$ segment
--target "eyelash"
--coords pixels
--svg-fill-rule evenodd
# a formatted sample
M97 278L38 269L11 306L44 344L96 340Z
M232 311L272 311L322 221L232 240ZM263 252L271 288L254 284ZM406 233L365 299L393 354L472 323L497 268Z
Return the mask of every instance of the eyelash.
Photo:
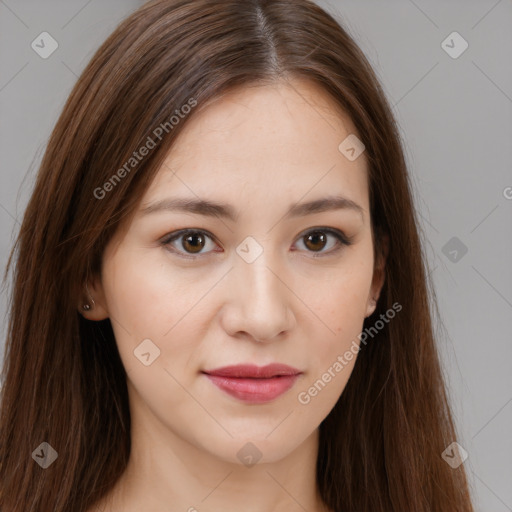
M196 259L199 257L203 257L209 253L198 253L194 254L190 253L184 253L171 246L171 243L187 234L199 234L204 235L214 241L215 241L215 237L208 232L200 229L194 229L188 228L171 233L162 239L161 243L169 250L180 257L187 259ZM331 228L315 227L305 232L299 236L299 240L311 233L319 232L332 235L338 240L338 246L326 252L321 252L307 251L312 253L312 257L317 258L332 255L340 251L345 246L350 246L353 242L351 237L347 237L342 231Z

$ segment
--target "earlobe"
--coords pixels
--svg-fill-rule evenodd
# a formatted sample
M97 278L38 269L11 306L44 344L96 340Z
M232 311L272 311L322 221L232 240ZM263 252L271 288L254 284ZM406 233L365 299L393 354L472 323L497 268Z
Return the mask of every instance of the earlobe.
M80 304L78 306L79 311L87 320L98 321L108 318L108 312L104 303L104 297L100 286L92 286L92 294L87 283L84 286L84 291L82 295Z
M369 317L375 311L376 307L376 303L377 303L376 299L373 298L369 300L366 313L365 318Z

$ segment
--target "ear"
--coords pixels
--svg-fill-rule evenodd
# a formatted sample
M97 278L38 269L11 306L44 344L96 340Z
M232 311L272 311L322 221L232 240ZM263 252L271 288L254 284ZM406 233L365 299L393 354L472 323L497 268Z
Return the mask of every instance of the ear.
M96 276L85 284L84 284L78 307L78 309L84 318L94 321L98 321L103 320L109 317L109 314L107 306L103 287L100 276ZM85 304L89 306L89 308L84 308Z
M379 252L377 255L374 267L373 277L367 304L366 317L370 316L375 311L385 279L385 268L389 250L389 236L386 234L382 234L380 239Z

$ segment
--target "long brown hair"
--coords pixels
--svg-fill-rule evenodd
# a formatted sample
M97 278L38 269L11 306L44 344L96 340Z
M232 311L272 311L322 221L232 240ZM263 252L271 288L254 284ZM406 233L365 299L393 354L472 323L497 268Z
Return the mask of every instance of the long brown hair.
M339 23L309 0L152 0L125 19L101 46L79 78L51 135L5 276L14 271L3 376L0 418L0 508L5 512L84 512L111 489L127 465L130 452L130 420L126 379L109 319L101 322L87 322L77 310L88 278L99 272L103 250L122 221L130 216L183 127L207 103L235 88L297 78L308 79L321 86L351 118L367 151L372 226L378 255L383 235L390 239L384 285L376 310L364 323L368 327L397 301L404 309L362 349L343 394L321 426L316 482L324 502L334 511L472 512L464 466L452 469L440 455L456 437L435 346L429 281L399 133L382 89L365 56ZM36 463L31 454L45 441L57 451L58 457L46 470ZM157 145L128 172L117 172L151 136ZM168 121L194 102L198 102L175 124Z

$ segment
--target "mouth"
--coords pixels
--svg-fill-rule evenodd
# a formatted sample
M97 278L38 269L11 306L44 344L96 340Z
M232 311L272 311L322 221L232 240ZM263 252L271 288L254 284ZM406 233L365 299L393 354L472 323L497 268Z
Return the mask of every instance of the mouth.
M290 389L298 378L302 373L301 371L288 365L278 364L271 364L266 366L260 367L253 365L243 365L229 366L201 372L214 384L220 389L226 393L246 403L263 403L272 401Z

